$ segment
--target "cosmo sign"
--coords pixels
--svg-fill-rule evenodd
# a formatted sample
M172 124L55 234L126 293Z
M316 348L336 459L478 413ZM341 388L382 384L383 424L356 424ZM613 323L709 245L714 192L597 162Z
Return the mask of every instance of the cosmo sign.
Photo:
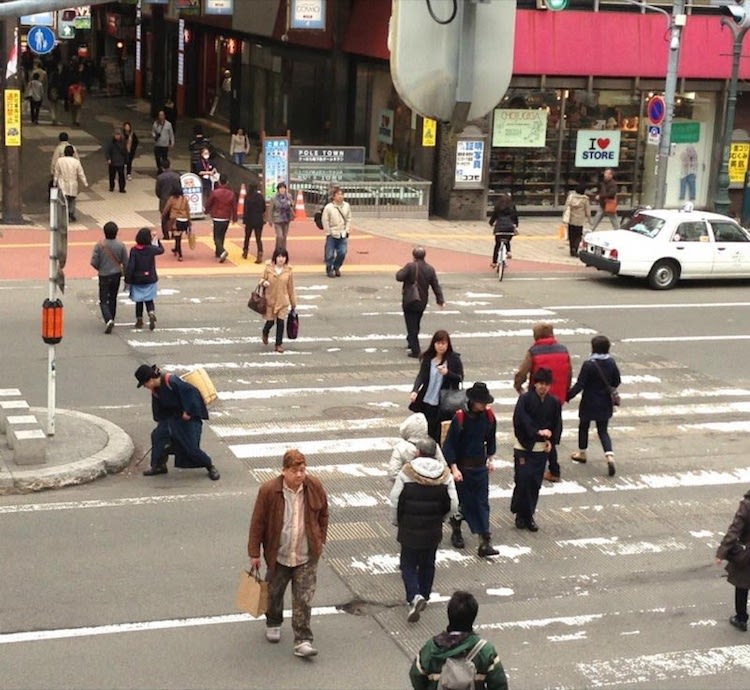
M578 130L577 135L575 166L584 168L597 167L605 168L618 166L619 162L620 140L620 130Z

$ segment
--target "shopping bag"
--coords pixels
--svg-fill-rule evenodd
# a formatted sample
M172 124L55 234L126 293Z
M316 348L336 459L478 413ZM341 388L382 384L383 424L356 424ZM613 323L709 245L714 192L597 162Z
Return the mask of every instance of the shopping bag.
M243 570L240 577L236 598L236 605L239 610L246 612L256 618L266 613L267 608L268 588L268 583L260 578L257 570L251 571Z
M197 239L194 232L193 232L192 228L188 228L188 240L189 248L193 251L196 247L197 243Z
M605 214L610 214L608 215L616 214L618 206L616 199L613 198L605 200L604 209Z
M286 327L287 337L292 340L297 339L299 332L299 318L295 309L291 309L288 314L286 323Z
M267 306L267 301L265 295L265 289L261 283L259 283L251 294L248 303L248 307L254 311L262 315L265 315Z

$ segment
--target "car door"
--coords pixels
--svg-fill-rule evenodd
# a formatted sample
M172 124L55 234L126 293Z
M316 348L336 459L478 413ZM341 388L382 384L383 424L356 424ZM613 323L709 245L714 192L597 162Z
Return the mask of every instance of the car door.
M750 275L750 238L740 227L730 221L718 220L711 220L710 223L715 240L714 273L717 277Z
M676 227L671 240L673 254L681 263L681 277L685 278L707 276L712 274L714 259L714 247L710 237L707 224L702 220L681 221Z

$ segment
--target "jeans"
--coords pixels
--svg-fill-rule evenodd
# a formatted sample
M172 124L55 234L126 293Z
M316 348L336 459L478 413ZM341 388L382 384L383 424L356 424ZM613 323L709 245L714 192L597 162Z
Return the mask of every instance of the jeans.
M348 245L348 238L338 238L328 235L326 238L324 254L326 268L327 274L339 270L344 261L347 253Z
M696 173L692 173L680 178L680 183L679 200L681 201L685 199L686 193L689 201L694 201L696 197Z
M619 220L617 214L605 214L604 208L603 204L596 213L592 222L591 229L592 231L595 230L599 223L605 215L610 219L612 225L615 230L619 229Z
M215 247L215 255L218 259L224 251L224 243L229 224L229 220L213 220L213 236Z
M605 453L612 452L612 444L611 439L608 433L608 419L603 420L596 420L597 433ZM581 419L579 422L578 435L578 446L580 450L586 450L588 446L589 427L592 420L585 420Z
M275 249L286 249L287 238L289 229L289 222L273 222L276 240Z
M463 476L463 481L455 483L463 517L466 521L472 533L481 535L490 533L489 522L490 507L489 502L489 472L486 466L478 467L464 467L459 464L459 468Z
M420 349L418 336L420 330L421 320L426 306L419 304L415 307L411 306L404 306L403 310L407 333L407 340L408 346L412 354L416 355L420 355Z
M109 180L109 191L114 191L115 177L117 177L119 191L122 192L125 190L125 172L124 165L118 166L110 165L108 166Z
M313 637L310 625L311 613L311 604L316 588L317 562L310 562L294 567L283 565L277 562L275 568L267 573L267 579L269 583L266 622L267 627L281 627L283 620L283 604L284 594L290 581L292 585L292 627L294 634L295 644L305 641L313 642Z
M275 346L279 346L283 343L284 324L284 320L278 318L275 320L276 326ZM268 336L274 323L274 320L267 320L263 328L263 333Z
M99 298L101 313L105 322L115 319L117 304L117 296L119 291L121 276L119 273L102 276L100 275L98 279L99 287Z
M437 547L418 549L401 546L400 567L407 602L411 603L416 595L421 595L425 600L429 600L435 575L435 562Z
M531 452L523 450L514 449L514 488L511 503L511 512L515 513L518 519L527 522L533 518L537 505L539 492L543 479L544 470L547 460L547 454L540 452Z
M261 222L260 226L251 226L245 225L244 234L245 234L243 246L243 256L246 256L248 252L250 239L254 232L257 249L257 255L258 257L262 256L263 252L262 235L263 225Z
M247 155L243 152L236 152L232 154L233 160L233 161L236 165L243 166L244 164L245 155Z

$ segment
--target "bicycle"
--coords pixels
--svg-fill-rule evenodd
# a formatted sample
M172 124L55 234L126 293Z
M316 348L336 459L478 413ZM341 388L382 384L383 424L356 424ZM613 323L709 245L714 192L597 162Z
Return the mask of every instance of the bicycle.
M502 241L499 248L497 260L495 266L498 276L499 281L503 281L504 271L508 264L508 249L506 241ZM500 233L496 236L500 237L504 240L509 240L517 233Z

